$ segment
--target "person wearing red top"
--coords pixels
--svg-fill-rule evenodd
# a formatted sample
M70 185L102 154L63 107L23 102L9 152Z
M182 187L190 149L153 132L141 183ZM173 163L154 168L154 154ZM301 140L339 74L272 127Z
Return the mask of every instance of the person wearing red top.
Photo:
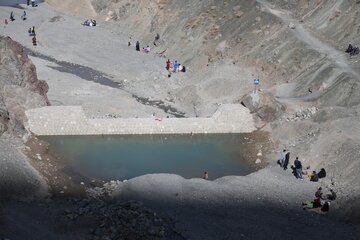
M32 41L33 46L37 46L37 40L35 36L33 36Z

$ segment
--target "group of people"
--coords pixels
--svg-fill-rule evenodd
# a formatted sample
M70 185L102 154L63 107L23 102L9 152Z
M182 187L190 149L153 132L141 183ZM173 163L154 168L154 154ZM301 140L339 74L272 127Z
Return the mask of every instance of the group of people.
M326 172L324 168L320 168L322 169L317 173L315 170L310 173L306 170L303 169L302 162L298 159L300 158L296 157L293 165L291 165L292 172L297 179L303 179L303 175L307 175L310 181L316 182L321 178L327 177L326 176ZM280 153L280 158L277 163L285 170L287 170L289 162L290 156L290 152L285 149Z
M29 36L32 36L32 42L33 46L37 46L37 41L36 37L35 26L32 26L34 27L28 29L28 32Z
M169 59L166 62L166 70L168 71L168 75L169 79L171 77L173 73L182 72L186 72L186 67L183 65L177 62L177 60L173 61ZM151 51L151 49L149 45L145 46L147 47L142 47L142 51L141 49L140 42L138 41L136 41L135 46L135 50L137 51L141 51L145 53L150 53ZM157 45L156 43L159 41L160 37L159 33L157 33L155 37L154 44L156 47ZM128 42L128 43L129 48L132 44L132 38L130 35ZM166 51L166 50L162 52L162 53Z
M322 212L329 212L330 202L336 199L336 194L331 188L329 193L324 198L321 186L315 194L315 198L313 201L304 203L302 204L304 209L322 208L321 209ZM301 162L298 157L296 157L293 165L291 165L292 172L297 179L304 179L303 175L307 176L310 181L314 182L318 182L322 178L326 178L326 170L322 167L319 172L314 171L310 172L306 171L311 167L308 167L304 170ZM280 159L276 162L286 171L289 163L290 156L290 152L285 149L280 153Z
M169 59L166 62L166 69L168 72L168 77L170 78L172 74L173 73L182 72L186 72L186 67L183 65L182 65L175 60L174 62Z
M91 26L96 26L97 24L96 20L90 19L89 21L88 19L86 20L81 24L84 26L88 26L93 27Z
M138 40L135 45L135 50L137 51L141 51L145 53L150 53L151 51L151 49L149 45L145 46L147 47L142 47L142 50L140 50L140 43ZM131 36L128 43L128 46L131 46Z
M24 10L21 16L21 18L23 21L27 19L27 14L25 10ZM12 10L9 17L10 21L15 21L15 17L13 12ZM5 24L7 24L7 19L5 19Z
M328 212L330 208L330 204L332 200L333 202L337 197L337 196L334 190L332 189L329 190L329 193L324 196L323 192L322 191L322 187L319 187L315 193L315 199L312 201L307 202L303 203L302 204L304 210L311 209L320 209L321 212Z
M37 7L38 5L37 6L36 0L27 0L27 4L29 7L31 1L31 6L33 7Z
M153 41L154 46L157 46L157 43L160 39L160 35L158 32L155 36L154 43ZM144 47L143 46L142 51L146 53L150 53L151 49L149 45L148 44L146 48ZM138 41L136 41L135 48L136 51L141 51L140 48L140 42ZM130 47L131 46L132 38L130 35L128 42L128 46Z
M360 52L359 47L352 46L352 44L349 44L347 50L345 52L350 54L350 56L358 55Z

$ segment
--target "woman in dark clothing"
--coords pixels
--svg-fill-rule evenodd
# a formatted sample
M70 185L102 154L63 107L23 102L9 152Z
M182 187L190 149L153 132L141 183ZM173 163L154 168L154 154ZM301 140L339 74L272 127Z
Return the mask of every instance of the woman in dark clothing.
M324 168L321 168L321 169L318 174L318 178L320 179L321 178L325 178L326 176L326 172Z

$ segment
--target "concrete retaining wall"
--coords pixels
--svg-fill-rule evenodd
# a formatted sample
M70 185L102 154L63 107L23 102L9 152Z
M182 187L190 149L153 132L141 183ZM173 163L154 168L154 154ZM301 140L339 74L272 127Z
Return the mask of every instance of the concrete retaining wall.
M28 110L26 114L28 118L28 130L37 135L101 135L124 134L173 134L206 133L240 133L251 132L255 130L253 119L248 109L240 105L229 105L221 105L211 118L164 118L160 120L153 118L128 118L106 119L88 119L85 115L81 106L54 106Z

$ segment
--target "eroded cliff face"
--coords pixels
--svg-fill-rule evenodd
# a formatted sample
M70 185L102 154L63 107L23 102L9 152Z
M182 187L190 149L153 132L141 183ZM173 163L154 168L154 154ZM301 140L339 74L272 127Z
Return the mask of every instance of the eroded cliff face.
M0 166L0 204L9 199L14 198L18 200L47 195L47 188L45 183L38 173L29 163L27 159L22 152L24 145L22 137L27 136L26 124L27 120L25 110L33 108L45 106L49 104L46 94L48 90L48 84L44 81L38 80L35 67L24 51L22 46L8 37L0 37L0 157L1 161Z
M48 86L46 82L38 79L36 73L36 69L34 65L27 56L22 46L8 37L5 38L1 37L0 40L0 135L6 132L12 133L20 136L26 133L25 128L26 120L25 110L45 106L50 104L46 94L48 90Z

